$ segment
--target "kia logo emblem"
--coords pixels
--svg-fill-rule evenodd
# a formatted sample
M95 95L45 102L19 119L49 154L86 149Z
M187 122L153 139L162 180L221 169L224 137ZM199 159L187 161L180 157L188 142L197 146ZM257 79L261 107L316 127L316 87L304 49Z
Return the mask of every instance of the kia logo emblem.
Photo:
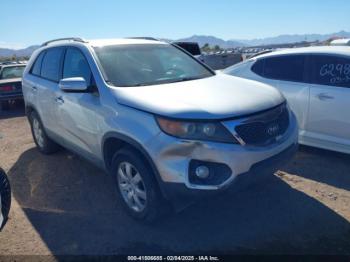
M272 125L268 126L267 130L267 134L270 136L274 136L278 134L280 128L278 124L270 124Z

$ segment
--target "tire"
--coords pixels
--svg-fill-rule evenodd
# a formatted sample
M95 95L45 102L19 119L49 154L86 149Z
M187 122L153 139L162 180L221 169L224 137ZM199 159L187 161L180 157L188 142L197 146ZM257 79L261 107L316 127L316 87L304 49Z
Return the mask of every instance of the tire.
M10 108L10 101L6 100L5 101L1 101L1 109L4 110L9 110Z
M34 141L39 151L44 154L51 154L56 152L60 149L59 145L49 138L46 133L42 123L38 115L35 111L34 111L30 113L29 118L32 134Z
M169 207L161 194L154 174L151 169L142 156L137 151L130 148L123 148L114 155L112 162L112 173L115 179L118 193L118 197L124 208L134 219L148 223L154 222L164 215L169 211ZM139 181L134 189L130 186L130 182L132 179L128 178L127 171L126 171L128 163L130 166L132 178L135 179L139 175L138 179ZM131 204L127 200L129 192L133 192L131 199ZM129 179L129 184L120 174L120 170L127 179ZM145 207L137 205L138 201ZM134 203L134 207L130 206ZM145 192L140 194L140 191ZM135 198L138 198L137 202ZM136 210L137 207L140 210Z
M1 168L0 170L0 183L1 207L1 213L3 218L3 222L0 225L0 230L3 228L6 223L7 222L11 204L11 190L9 181L5 173Z

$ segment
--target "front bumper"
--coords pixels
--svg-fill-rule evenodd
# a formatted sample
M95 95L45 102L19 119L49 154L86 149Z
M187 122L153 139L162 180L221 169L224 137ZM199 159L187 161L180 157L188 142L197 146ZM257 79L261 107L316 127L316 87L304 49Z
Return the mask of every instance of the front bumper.
M201 190L189 188L186 185L178 183L166 183L166 182L162 184L162 191L165 192L165 197L174 204L176 209L180 209L189 205L199 199L216 195L221 192L238 190L242 188L245 188L251 184L259 182L263 183L267 176L272 176L274 172L275 172L292 160L298 148L298 143L294 143L278 154L269 158L254 164L247 172L240 174L234 179L232 183L218 190Z
M236 184L239 186L241 179L247 177L252 177L255 179L262 177L262 173L269 173L271 174L279 168L281 164L292 157L296 150L298 138L298 126L295 116L291 112L290 124L288 129L281 139L267 146L255 146L235 144L230 144L201 141L194 141L184 140L169 136L161 132L144 146L147 150L155 165L160 176L159 183L162 191L167 199L179 201L183 198L190 198L194 199L198 197L214 194ZM230 168L232 173L223 183L215 185L200 185L191 183L189 177L189 168L191 160L197 160L224 164Z
M191 189L217 190L229 185L241 174L248 173L255 164L279 154L288 148L292 145L297 143L298 137L298 126L294 114L291 114L290 125L283 138L272 144L265 146L251 146L247 145L218 143L202 141L194 141L184 140L169 136L161 132L146 144L145 146L157 169L162 181L166 183L177 183L182 184ZM225 164L231 169L232 173L230 177L222 183L217 185L199 185L190 183L188 175L189 171L189 164L191 160L197 160Z

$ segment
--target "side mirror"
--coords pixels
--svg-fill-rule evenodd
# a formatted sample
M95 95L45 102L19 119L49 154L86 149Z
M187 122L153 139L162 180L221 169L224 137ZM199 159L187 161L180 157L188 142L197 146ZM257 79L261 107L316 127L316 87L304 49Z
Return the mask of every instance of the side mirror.
M87 91L88 88L86 82L84 78L80 77L73 77L71 78L67 78L61 79L59 83L59 87L62 91L67 92L82 92Z

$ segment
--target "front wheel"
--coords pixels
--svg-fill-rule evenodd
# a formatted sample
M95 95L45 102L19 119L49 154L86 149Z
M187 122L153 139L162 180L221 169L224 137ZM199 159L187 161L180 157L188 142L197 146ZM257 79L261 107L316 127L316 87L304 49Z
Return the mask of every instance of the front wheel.
M163 197L160 192L153 173L147 164L139 153L131 149L123 149L118 152L115 155L112 162L112 172L115 177L117 185L118 196L127 212L134 218L138 220L142 220L146 222L153 222L168 210Z

